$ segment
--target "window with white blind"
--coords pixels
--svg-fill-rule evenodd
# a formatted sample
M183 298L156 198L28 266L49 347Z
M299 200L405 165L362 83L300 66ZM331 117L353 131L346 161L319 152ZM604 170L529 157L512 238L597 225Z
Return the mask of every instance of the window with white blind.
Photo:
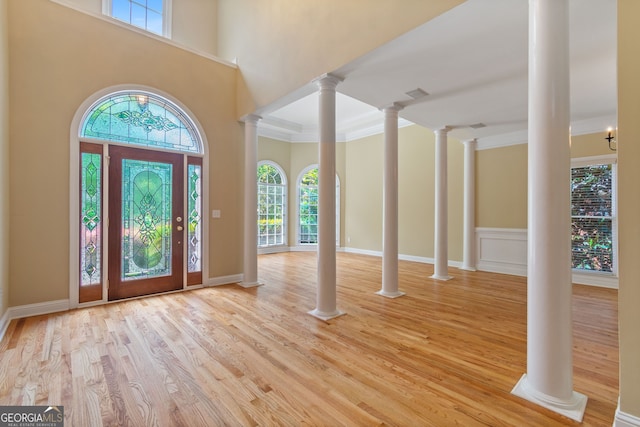
M282 169L276 164L272 162L260 162L257 169L258 205L258 247L262 248L272 246L286 245L286 205L287 186L286 177Z
M572 268L582 271L594 271L614 273L616 269L616 261L615 252L617 236L616 230L615 201L615 159L608 157L577 159L572 162L571 177L571 220L572 234L571 238L572 262Z

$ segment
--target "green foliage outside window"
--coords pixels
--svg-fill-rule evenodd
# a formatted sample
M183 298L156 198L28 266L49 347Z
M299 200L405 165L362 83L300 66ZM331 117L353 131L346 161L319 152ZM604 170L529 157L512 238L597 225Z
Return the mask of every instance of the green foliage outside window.
M286 187L283 182L284 180L281 174L277 168L270 164L261 164L257 170L258 192L258 246L262 247L285 244L285 223L284 219L286 206Z
M314 244L318 243L318 228L317 224L318 220L318 169L315 168L308 171L303 177L300 184L299 197L299 214L300 228L299 233L300 239L300 243L307 244Z
M572 255L572 268L584 270L611 272L613 268L613 200L612 196L613 186L612 168L611 164L572 168L571 175Z

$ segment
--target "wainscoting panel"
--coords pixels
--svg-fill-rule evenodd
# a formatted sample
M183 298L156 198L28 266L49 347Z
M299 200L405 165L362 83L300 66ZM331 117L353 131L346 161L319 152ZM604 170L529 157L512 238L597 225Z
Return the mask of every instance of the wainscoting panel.
M527 276L527 229L488 228L476 228L476 236L477 270L523 276ZM618 278L616 274L573 270L572 283L581 284L618 289Z
M513 275L526 276L527 272L527 229L482 228L476 228L476 238L477 270L486 271Z

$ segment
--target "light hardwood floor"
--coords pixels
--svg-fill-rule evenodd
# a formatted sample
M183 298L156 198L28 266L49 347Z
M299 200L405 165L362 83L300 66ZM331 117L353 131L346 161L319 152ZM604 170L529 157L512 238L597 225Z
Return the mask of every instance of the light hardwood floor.
M265 286L249 289L231 285L164 295L12 321L0 346L0 405L63 404L67 426L131 425L186 426L379 426L555 426L580 424L509 394L526 368L526 278L452 269L453 281L433 282L431 265L400 261L400 288L408 295L392 300L374 294L381 288L381 258L338 253L338 308L347 313L326 323L306 314L315 307L315 253L289 253L260 256L258 273ZM574 329L574 389L589 396L583 426L612 426L618 392L617 291L574 285L573 309Z

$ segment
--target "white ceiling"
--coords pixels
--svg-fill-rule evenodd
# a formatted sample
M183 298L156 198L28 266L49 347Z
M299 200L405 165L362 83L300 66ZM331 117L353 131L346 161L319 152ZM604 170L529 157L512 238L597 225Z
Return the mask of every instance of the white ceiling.
M430 129L453 126L452 137L460 139L478 138L480 145L491 146L524 142L527 134L528 0L470 0L331 73L345 79L338 86L336 113L337 141L347 141L383 131L383 116L379 109L395 102L407 103L400 113L401 124L415 123ZM608 126L616 126L616 0L570 0L571 98L572 134L602 131ZM311 84L259 112L263 118L259 127L261 135L295 142L318 141L318 97L315 85ZM420 87L430 95L415 101L405 93ZM474 129L468 125L483 123L486 127Z

